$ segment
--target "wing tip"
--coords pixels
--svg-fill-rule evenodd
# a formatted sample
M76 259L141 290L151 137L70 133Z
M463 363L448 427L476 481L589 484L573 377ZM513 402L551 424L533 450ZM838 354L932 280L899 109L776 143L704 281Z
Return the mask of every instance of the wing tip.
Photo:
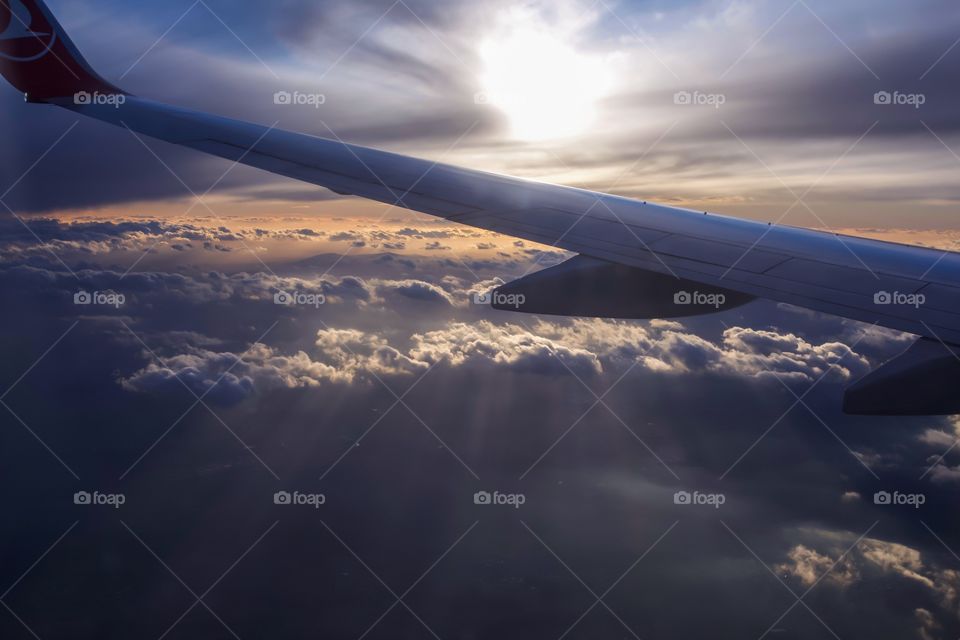
M122 90L107 82L90 67L42 0L0 0L0 72L8 82L22 92L27 102L45 102L55 98L83 99L85 94L91 96L98 94L113 95L125 94Z

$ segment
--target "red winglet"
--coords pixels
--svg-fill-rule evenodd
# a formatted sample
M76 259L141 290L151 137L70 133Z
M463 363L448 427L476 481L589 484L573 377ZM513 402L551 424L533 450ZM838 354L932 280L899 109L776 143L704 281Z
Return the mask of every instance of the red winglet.
M23 92L28 101L44 101L55 98L72 97L79 93L120 94L124 92L106 81L90 68L42 0L0 0L0 72L10 83Z

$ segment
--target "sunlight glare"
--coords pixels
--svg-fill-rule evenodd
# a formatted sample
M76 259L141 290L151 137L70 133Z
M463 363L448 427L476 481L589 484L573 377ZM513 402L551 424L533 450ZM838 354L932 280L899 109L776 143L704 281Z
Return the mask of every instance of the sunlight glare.
M510 121L513 134L522 139L540 139L566 137L583 132L594 119L596 102L609 90L610 76L607 66L599 56L592 56L579 52L562 40L558 34L536 26L515 26L502 36L484 41L480 51L485 67L482 77L484 91L478 95L478 101L491 104L503 111Z

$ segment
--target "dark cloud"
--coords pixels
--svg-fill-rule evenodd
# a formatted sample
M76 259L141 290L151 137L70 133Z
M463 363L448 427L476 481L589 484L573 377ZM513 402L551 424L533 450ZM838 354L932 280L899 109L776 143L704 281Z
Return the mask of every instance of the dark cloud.
M953 545L956 453L935 461L957 434L954 421L936 418L879 419L842 416L838 408L842 385L903 347L901 335L763 302L687 323L577 320L498 312L473 303L473 294L529 269L537 253L489 264L477 274L427 257L393 255L321 256L284 265L280 274L177 264L179 270L120 273L96 265L112 253L88 253L79 278L90 289L125 291L128 299L121 309L81 309L71 304L78 282L52 257L0 264L4 304L18 312L2 318L11 354L6 377L13 380L76 319L75 329L4 400L84 479L77 483L10 415L3 463L24 482L3 497L28 537L8 531L4 543L28 562L77 517L82 522L9 597L9 605L44 637L56 637L64 627L33 604L49 590L75 594L58 609L83 622L101 619L88 604L112 592L126 607L139 608L115 589L133 584L173 621L189 603L157 582L155 561L116 520L121 518L190 584L211 582L277 519L279 527L239 564L211 606L243 637L268 626L280 635L316 628L315 608L290 604L329 586L332 600L360 617L334 616L321 627L359 636L390 603L356 561L315 519L320 517L391 585L412 581L476 520L478 524L423 583L410 605L444 637L465 629L506 634L519 623L546 637L558 637L591 602L581 587L523 525L521 520L590 585L605 589L675 522L680 521L605 600L637 634L670 628L689 636L719 627L762 633L793 601L753 553L800 593L879 519L863 541L808 595L810 607L843 638L955 632L955 562L918 519ZM256 235L245 231L143 220L133 223L38 224L50 242L101 242L143 234L146 241L169 234ZM112 552L127 568L122 575L62 569L77 547ZM70 502L73 492L86 487L121 491L129 498L121 513L84 511ZM275 490L323 491L323 512L288 510L271 502ZM474 491L495 490L525 494L522 509L498 510L472 504ZM881 489L923 493L922 510L874 505L871 496ZM285 595L268 608L287 612L286 628L256 618L268 610L255 586L264 579ZM674 505L675 491L723 492L722 508ZM821 633L815 618L791 614L777 626L797 635ZM320 306L273 304L280 290L326 296ZM620 622L601 616L578 622L579 633L620 633ZM693 589L711 592L700 605L706 617L683 615ZM382 549L384 529L407 550L401 559ZM124 631L154 632L151 617L125 620ZM176 426L118 483L121 475L172 425ZM895 593L900 605L878 608L881 593ZM406 629L404 620L384 619L383 632ZM198 631L206 622L185 618L183 633ZM46 508L38 521L35 502L42 494ZM484 615L492 605L504 613L501 619ZM20 235L19 253L36 241ZM10 582L27 567L11 564ZM550 605L529 593L553 593ZM662 593L657 603L634 594ZM321 275L338 259L337 275ZM58 403L41 401L55 391Z

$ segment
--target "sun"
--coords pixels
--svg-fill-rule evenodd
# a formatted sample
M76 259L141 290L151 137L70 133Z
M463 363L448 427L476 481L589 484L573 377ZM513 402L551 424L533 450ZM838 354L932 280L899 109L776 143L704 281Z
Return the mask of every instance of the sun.
M609 90L610 76L608 66L601 58L579 52L564 39L562 34L537 25L513 26L499 36L485 40L479 49L484 68L481 78L483 90L478 96L478 101L490 104L502 110L509 119L513 136L524 139L542 139L568 137L581 133L593 122L597 102Z

